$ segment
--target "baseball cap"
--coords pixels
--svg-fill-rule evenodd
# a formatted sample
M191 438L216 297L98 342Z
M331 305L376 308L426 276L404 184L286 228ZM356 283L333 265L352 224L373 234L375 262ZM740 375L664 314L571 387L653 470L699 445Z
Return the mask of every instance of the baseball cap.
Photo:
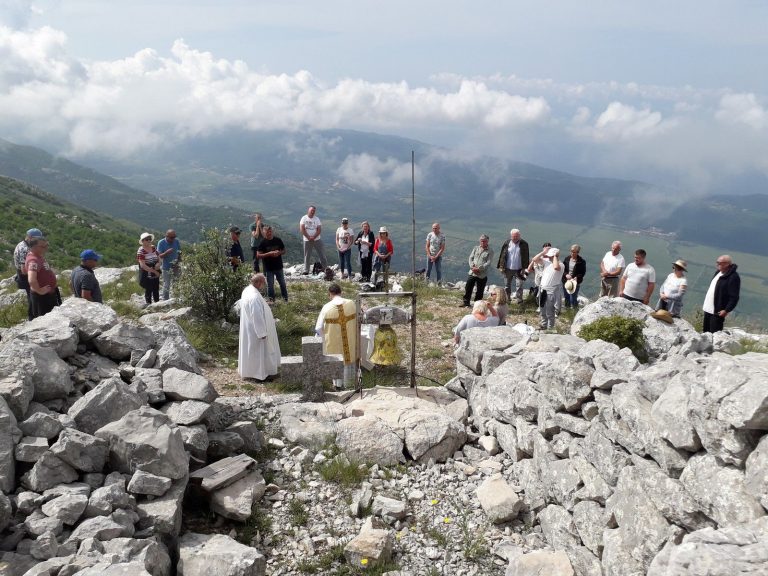
M80 255L80 259L84 261L85 260L95 260L97 261L101 259L101 255L100 255L91 249L87 249L82 251Z
M241 229L239 227L235 226L231 226L229 229L229 231L230 233L239 234L241 233Z
M37 228L31 228L33 229L29 229L26 233L26 236L31 238L35 237L39 238L43 237L43 234L41 230Z
M342 224L347 223L349 222L348 218L345 217L341 219L341 222Z

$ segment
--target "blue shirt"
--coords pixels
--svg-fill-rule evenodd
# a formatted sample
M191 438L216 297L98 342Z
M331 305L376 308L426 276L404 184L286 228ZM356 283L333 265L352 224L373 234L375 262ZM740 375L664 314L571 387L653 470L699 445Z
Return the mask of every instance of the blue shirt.
M168 240L164 237L157 243L157 251L162 253L170 248L174 249L162 259L162 268L169 271L178 258L178 255L181 250L178 238L174 238L172 243L167 241Z

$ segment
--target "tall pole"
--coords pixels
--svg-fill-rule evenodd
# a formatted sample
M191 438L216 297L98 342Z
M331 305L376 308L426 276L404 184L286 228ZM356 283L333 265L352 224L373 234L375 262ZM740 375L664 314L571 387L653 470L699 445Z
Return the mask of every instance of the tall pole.
M411 362L410 387L415 389L416 385L416 289L416 231L415 208L415 151L412 150L412 284L412 293L411 297L412 301L411 320Z

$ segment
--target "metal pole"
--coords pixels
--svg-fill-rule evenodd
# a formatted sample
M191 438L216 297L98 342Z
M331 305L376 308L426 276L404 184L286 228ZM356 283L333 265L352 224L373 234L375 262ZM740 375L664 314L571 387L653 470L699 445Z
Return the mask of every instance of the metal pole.
M416 230L415 207L415 151L412 150L412 281L413 285L412 292L411 344L411 360L410 387L416 389L416 290Z

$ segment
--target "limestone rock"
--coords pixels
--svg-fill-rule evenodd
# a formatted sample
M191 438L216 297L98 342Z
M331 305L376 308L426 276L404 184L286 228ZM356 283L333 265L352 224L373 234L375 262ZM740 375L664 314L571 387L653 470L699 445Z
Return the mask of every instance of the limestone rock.
M613 444L609 438L609 433L605 426L597 422L593 422L587 435L581 445L580 453L597 469L603 479L611 486L615 486L621 469L629 463L629 457L625 451ZM571 456L575 453L571 448Z
M662 548L672 533L669 524L656 508L638 481L638 469L632 466L627 466L621 471L615 492L605 507L619 527L615 530L607 530L603 533L604 557L625 558L629 566L636 564L646 570L652 560Z
M280 422L283 434L289 442L296 443L309 448L318 448L323 446L330 440L335 439L336 425L344 416L344 407L337 402L309 403L289 403L281 405L278 409L281 415Z
M109 450L108 442L102 439L68 427L62 431L57 441L51 448L51 452L63 461L78 470L86 472L101 472L105 465Z
M67 317L60 314L55 310L53 312L24 323L12 331L12 337L8 338L9 342L15 338L53 349L60 358L67 358L75 354L78 342L78 335L74 326Z
M76 401L67 413L75 422L78 429L89 434L93 434L100 428L121 418L131 411L137 409L143 405L141 398L129 390L125 384L118 378L112 378L104 381L95 388Z
M497 454L502 450L496 437L492 436L481 436L478 440L478 444L487 452L492 456Z
M711 528L703 529L684 536L680 545L669 544L650 566L647 576L677 576L705 574L709 576L757 576L765 573L768 562L768 518L763 517L751 522L722 528L718 530Z
M23 421L19 423L19 428L25 436L42 437L49 440L57 437L61 432L63 427L61 421L52 415L44 412L35 412L28 417Z
M651 410L651 415L656 429L661 437L666 440L676 448L692 452L696 452L701 449L701 441L692 422L689 417L688 404L690 393L690 382L677 375L668 382L666 389L654 403Z
M605 509L597 503L592 501L581 501L574 506L573 513L573 522L580 538L584 545L593 553L598 557L602 554L603 542L602 538L605 527Z
M161 411L168 416L171 421L178 425L191 426L203 422L212 409L209 403L193 400L186 400L177 402L169 402L162 407Z
M174 481L170 489L162 496L150 501L142 501L137 504L137 509L140 519L137 526L139 530L151 529L157 534L170 536L174 538L178 536L181 528L182 512L182 503L188 480L186 476L184 478Z
M608 498L612 495L613 491L606 481L602 478L596 468L580 453L572 453L570 459L571 463L581 479L582 486L574 495L575 500L589 500L604 505ZM584 443L572 443L570 447L581 447Z
M167 398L173 400L196 400L202 402L211 403L219 396L209 381L204 377L194 373L171 367L163 372L163 390Z
M15 457L18 462L36 462L49 449L48 442L45 438L24 436L15 447Z
M406 503L395 499L379 495L374 498L373 503L373 514L380 517L391 524L398 520L405 518L407 514Z
M57 314L68 318L77 330L80 341L86 342L91 340L100 334L114 327L119 321L117 313L108 305L89 301L81 298L67 298L56 310Z
M565 508L555 505L549 505L538 514L538 519L547 542L555 549L566 549L580 546L581 542L577 528L572 517Z
M354 461L362 463L377 464L381 466L391 466L403 461L403 442L399 436L380 419L374 416L361 416L363 417L347 418L339 422L336 426L336 444L347 457Z
M106 356L116 361L128 360L133 350L146 350L153 347L155 343L155 337L152 331L148 328L142 326L138 326L125 322L121 322L94 338L93 342L101 355Z
M16 419L22 419L34 395L34 385L32 381L31 375L17 368L11 369L8 368L0 373L0 399L7 405L14 415Z
M227 518L241 522L245 522L251 515L254 503L259 501L267 488L264 479L259 471L254 470L239 480L211 494L211 509L216 513Z
M200 372L197 364L198 358L197 351L189 342L183 330L176 321L171 320L152 324L151 328L155 335L157 342L163 342L158 351L155 367L163 371L173 367L182 370L196 373Z
M100 428L95 435L109 441L110 449L110 463L115 469L125 473L131 473L140 470L173 479L179 479L185 477L188 471L188 457L184 449L184 443L179 429L161 412L145 406L128 413L119 420Z
M145 472L141 470L137 470L132 476L127 488L128 492L135 494L149 495L156 496L161 496L166 493L171 486L172 480L168 478Z
M243 440L243 452L250 454L255 454L261 451L267 443L263 433L253 421L238 421L227 427L225 431L237 433Z
M716 521L720 527L750 522L767 514L755 497L748 492L744 479L744 473L737 469L720 463L712 454L698 454L692 456L681 476L680 481L687 491L699 504L707 515Z
M485 353L492 350L501 351L512 346L524 337L510 326L498 326L498 327L470 329L463 333L461 341L456 351L457 362L462 364L477 374L481 374L481 364Z
M404 416L401 421L405 429L405 448L414 460L425 462L431 459L437 462L442 462L453 456L454 452L466 443L466 434L463 425L446 415L437 412L425 410L416 410Z
M652 404L640 394L635 386L631 384L621 384L614 387L611 393L611 400L614 409L620 418L640 444L639 450L633 441L627 442L624 435L619 434L618 441L641 456L649 455L666 471L673 476L678 476L686 464L686 455L674 448L662 438L657 430L651 414Z
M134 508L136 505L134 498L127 493L124 484L111 484L95 489L90 496L86 510L86 516L90 517L110 515L116 509Z
M348 564L358 569L364 566L368 569L373 569L390 561L394 544L392 534L389 530L375 529L368 529L364 527L358 535L348 542L344 549L344 554Z
M108 556L120 563L137 564L153 576L169 576L171 571L171 562L168 551L164 545L153 539L116 538L105 542L92 541L99 549L104 556ZM78 554L83 554L82 546Z
M557 551L538 550L514 557L508 567L506 573L507 576L537 576L541 575L554 576L574 576L574 571L567 554L563 550Z
M74 525L80 518L85 510L88 503L88 497L81 494L63 494L43 504L42 508L42 512L50 517L59 519L66 525Z
M534 421L538 414L538 409L547 402L532 381L528 379L520 360L514 358L505 362L490 375L481 379L485 394L479 394L481 387L475 387L470 395L470 404L475 414L487 411L488 415L502 422L513 424L516 417L520 416L529 421Z
M91 538L102 541L110 540L124 535L125 527L117 522L109 516L97 516L85 520L78 525L69 537L69 541L78 543L86 539Z
M39 402L60 398L66 398L73 388L73 384L68 364L60 358L54 349L21 339L15 339L0 348L0 372L4 377L15 371L26 376L33 386L33 399Z
M536 388L547 400L549 405L556 410L572 411L578 408L581 404L591 394L591 381L594 370L591 365L581 358L569 355L564 352L528 352L521 357L521 361L524 367L526 377L531 381L536 383Z
M78 478L77 472L69 465L64 462L48 451L37 461L31 470L22 476L21 483L24 487L36 492L41 492L58 484L72 482Z
M178 428L182 436L185 450L189 452L192 458L200 462L205 462L209 444L208 433L205 425L197 425L193 426L179 426Z
M56 535L51 532L47 532L37 537L30 547L30 555L39 560L47 560L57 555L58 548L58 543L56 537Z
M722 399L717 415L718 419L731 425L736 429L745 429L768 430L768 355L751 352L726 361L722 359L718 362L711 362L707 367L706 378L710 380L723 379L727 378L731 386L738 383L727 396Z
M204 535L189 532L180 538L179 545L179 558L177 568L178 576L264 576L266 568L266 561L263 555L255 549L244 545L227 536L218 534Z
M768 509L768 435L765 435L758 444L757 448L751 453L746 462L745 471L745 485L747 492L757 499L767 511Z
M514 491L500 475L494 475L483 482L477 489L477 497L483 509L486 513L490 521L494 523L500 523L507 522L516 518L522 507L522 502Z

